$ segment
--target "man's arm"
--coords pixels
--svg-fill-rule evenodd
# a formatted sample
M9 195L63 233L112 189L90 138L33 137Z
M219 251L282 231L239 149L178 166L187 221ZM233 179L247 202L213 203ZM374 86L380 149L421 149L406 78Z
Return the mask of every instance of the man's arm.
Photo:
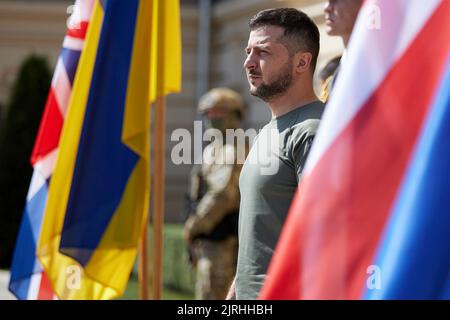
M289 151L291 159L295 168L295 172L298 184L301 179L304 167L315 137L319 123L319 120L315 119L310 119L299 125L294 127L293 130L289 147Z

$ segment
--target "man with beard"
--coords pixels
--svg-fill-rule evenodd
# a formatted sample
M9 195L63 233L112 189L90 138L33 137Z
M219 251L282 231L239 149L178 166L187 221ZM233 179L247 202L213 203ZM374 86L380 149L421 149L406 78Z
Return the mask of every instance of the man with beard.
M250 87L250 93L264 100L268 105L272 114L272 119L259 133L241 171L239 184L241 196L239 224L239 244L236 276L227 298L232 299L256 299L265 279L269 263L275 248L293 197L299 183L304 165L319 123L324 107L313 92L313 76L319 51L319 31L313 21L304 13L293 8L266 9L255 15L249 22L250 34L246 50L247 56L244 65Z

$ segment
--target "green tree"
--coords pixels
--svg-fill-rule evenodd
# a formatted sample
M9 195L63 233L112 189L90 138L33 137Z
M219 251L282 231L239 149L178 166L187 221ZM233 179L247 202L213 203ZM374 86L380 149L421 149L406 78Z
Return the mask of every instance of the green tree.
M32 55L26 59L21 67L16 81L13 87L9 101L6 106L6 113L0 126L0 267L4 268L10 265L15 242L25 203L32 172L30 158L51 81L51 74L46 59L42 57Z

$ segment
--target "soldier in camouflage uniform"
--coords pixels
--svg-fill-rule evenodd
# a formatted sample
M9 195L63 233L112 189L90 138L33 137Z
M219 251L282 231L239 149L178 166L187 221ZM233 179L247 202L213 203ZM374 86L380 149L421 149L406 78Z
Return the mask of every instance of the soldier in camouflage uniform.
M227 144L225 137L225 129L239 129L243 113L243 103L239 94L227 88L217 88L211 90L202 97L199 102L198 111L205 116L206 127L220 130L223 135L223 142L214 140L204 149L202 164L192 167L188 207L188 218L185 224L185 237L189 244L191 260L197 268L196 299L224 299L235 274L237 251L237 230L240 195L238 185L240 171L243 165L236 162L238 148L233 144Z

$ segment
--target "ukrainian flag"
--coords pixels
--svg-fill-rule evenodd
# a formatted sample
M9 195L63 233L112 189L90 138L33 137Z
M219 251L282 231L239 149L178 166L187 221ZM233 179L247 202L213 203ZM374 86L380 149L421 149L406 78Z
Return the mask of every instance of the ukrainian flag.
M123 295L136 256L139 239L147 217L150 189L150 105L158 97L180 90L181 76L181 52L179 4L177 0L103 0L96 3L86 42L75 79L67 116L62 133L56 168L50 184L49 194L37 254L59 299L111 299Z

